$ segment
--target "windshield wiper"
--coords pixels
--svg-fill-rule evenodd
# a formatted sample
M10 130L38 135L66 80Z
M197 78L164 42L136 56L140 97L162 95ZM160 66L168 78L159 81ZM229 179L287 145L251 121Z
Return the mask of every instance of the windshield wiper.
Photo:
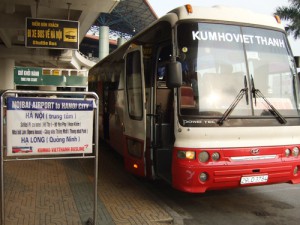
M251 91L254 92L255 92L256 95L264 100L270 108L269 109L270 113L275 116L276 119L282 124L286 124L287 122L286 120L279 112L266 98L261 92L259 89L255 89Z
M234 100L228 108L224 113L222 117L217 123L220 125L224 124L223 123L229 116L240 101L243 97L245 94L246 96L246 101L247 105L249 104L248 89L247 80L245 75L244 78L244 88L240 90L240 91Z
M252 97L254 98L255 102L255 107L256 105L256 93L255 89L256 91L253 77L251 74L251 84L252 88L251 89Z
M248 88L247 79L245 74L244 79L244 89L246 89L245 92L246 97L245 95L246 98L246 104L249 105L249 101Z
M225 112L222 117L217 123L220 125L224 124L223 123L228 117L232 112L237 105L243 97L245 94L246 92L247 94L248 88L246 87L242 89L241 89L239 93L236 97L232 103Z
M255 88L254 81L252 75L251 76L251 81L252 87L251 91L254 99L255 99L255 106L256 104L256 96L257 96L263 99L267 104L270 108L268 109L271 114L274 115L277 120L282 124L286 124L287 122L286 120L280 113L267 99L262 93L260 90Z

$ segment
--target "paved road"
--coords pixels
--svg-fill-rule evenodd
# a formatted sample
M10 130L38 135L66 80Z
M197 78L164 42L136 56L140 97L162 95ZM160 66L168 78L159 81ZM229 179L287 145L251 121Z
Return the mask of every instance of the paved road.
M188 225L241 225L298 225L300 222L300 185L280 184L265 186L226 190L222 191L211 191L204 194L188 194L177 191L162 182L148 183L145 185L155 195L161 196L161 199L182 218L183 224Z
M78 225L86 224L89 218L93 218L93 209L94 199L93 190L94 163L92 159L66 159L62 160L51 160L23 161L5 162L4 169L4 176L5 225ZM97 200L98 200L97 215L98 220L97 225L160 225L173 223L173 218L165 208L167 208L159 198L148 191L139 180L124 171L121 158L111 152L102 150L100 153L99 162L99 174Z
M189 194L177 191L164 182L152 182L137 178L124 171L122 159L101 145L102 150L99 157L98 208L98 224L104 225L121 224L127 225L136 224L160 225L164 224L187 225L298 225L300 220L300 185L283 184L221 191L213 191L202 194ZM92 191L93 187L91 181L93 177L93 161L87 160L59 160L6 162L5 167L5 180L6 224L10 225L71 224L69 225L81 224L91 216Z
M174 189L164 182L160 181L148 181L136 178L136 185L145 190L146 194L155 196L157 203L164 206L170 216L173 217L173 224L180 225L270 225L298 225L300 222L300 185L282 184L255 187L251 187L227 190L217 191L212 191L202 194L190 194L181 192ZM106 160L110 160L109 158L114 156L114 154L108 154ZM113 162L122 164L121 159ZM117 166L116 169L122 169L122 167Z

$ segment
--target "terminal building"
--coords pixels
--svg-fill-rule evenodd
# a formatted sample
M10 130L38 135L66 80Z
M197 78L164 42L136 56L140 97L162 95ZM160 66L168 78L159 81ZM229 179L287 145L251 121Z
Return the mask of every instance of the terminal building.
M75 0L61 1L55 0L51 1L43 0L2 0L0 4L0 81L0 90L11 89L50 90L87 90L88 75L87 71L97 62L155 20L157 16L146 0L133 0L129 1L113 0ZM66 27L75 22L74 27L70 30Z

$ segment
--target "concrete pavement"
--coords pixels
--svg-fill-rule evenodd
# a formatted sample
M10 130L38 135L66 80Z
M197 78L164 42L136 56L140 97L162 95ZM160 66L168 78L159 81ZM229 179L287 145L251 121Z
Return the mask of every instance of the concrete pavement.
M20 161L4 162L5 204L5 225L48 225L52 224L71 225L87 224L88 219L93 217L93 206L94 202L93 189L93 159L64 159L58 160ZM122 225L137 224L176 224L168 207L158 198L141 186L133 176L125 172L123 168L122 162L118 156L114 154L104 145L100 143L99 170L98 191L97 224L105 225L122 224Z

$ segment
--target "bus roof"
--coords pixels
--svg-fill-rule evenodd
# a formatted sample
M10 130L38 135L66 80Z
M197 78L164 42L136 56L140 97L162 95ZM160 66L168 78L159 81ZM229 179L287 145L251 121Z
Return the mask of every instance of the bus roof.
M230 22L246 24L250 25L254 25L265 26L278 29L285 30L282 24L277 22L276 18L273 16L252 12L252 11L240 8L223 6L217 5L212 7L208 7L190 6L193 12L189 13L187 9L187 4L186 6L182 6L175 9L168 13L174 13L178 16L178 20L184 20L197 19L209 21Z
M267 15L257 13L247 10L239 8L229 7L224 6L202 7L192 6L192 11L190 14L187 10L187 5L185 5L174 9L154 22L149 26L118 48L99 62L92 68L89 71L89 75L100 75L100 73L105 73L105 71L111 71L111 67L114 67L115 70L121 70L121 68L116 65L123 60L124 55L126 51L131 45L136 43L140 44L144 42L145 36L149 39L153 37L147 32L150 30L157 24L161 22L166 21L172 27L180 20L196 20L205 22L232 23L242 24L248 26L268 27L274 29L278 29L284 31L283 25L277 21L275 17ZM107 76L101 76L102 78L105 77L109 79ZM111 66L111 63L114 63L114 66Z

